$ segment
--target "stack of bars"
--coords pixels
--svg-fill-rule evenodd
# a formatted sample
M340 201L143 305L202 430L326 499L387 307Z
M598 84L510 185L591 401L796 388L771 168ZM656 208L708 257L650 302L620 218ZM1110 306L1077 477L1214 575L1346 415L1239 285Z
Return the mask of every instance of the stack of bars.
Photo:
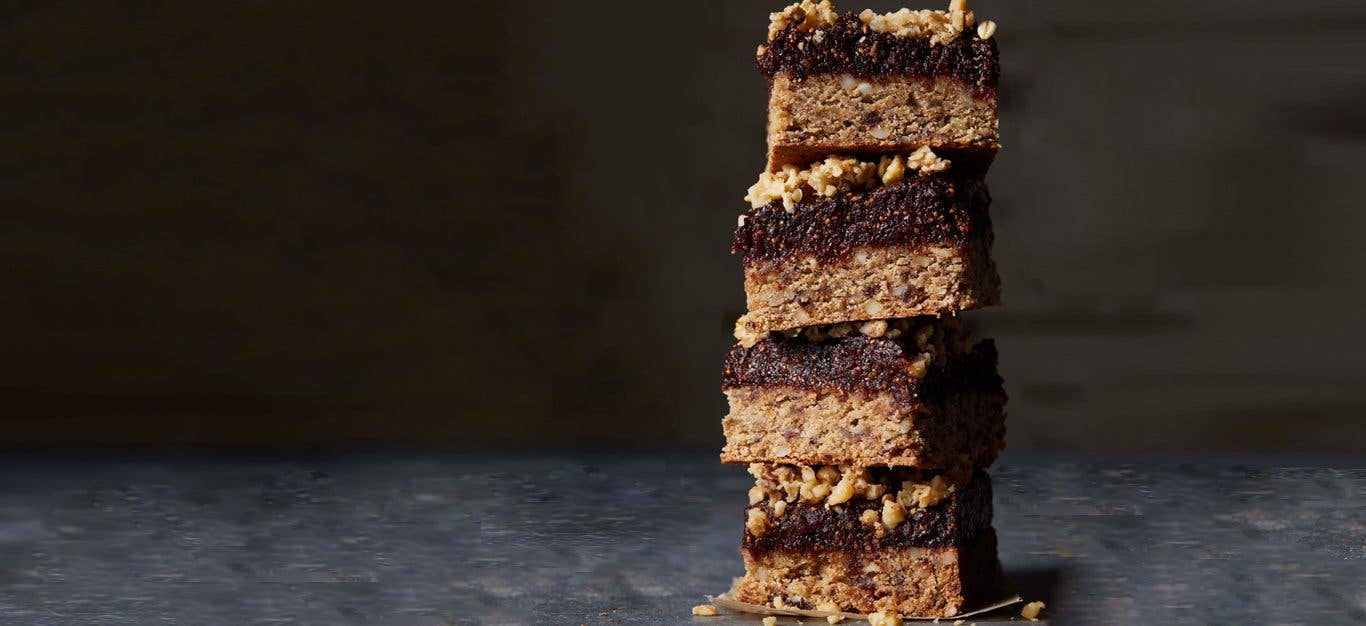
M829 2L805 1L772 15L768 38L758 49L758 68L770 82L767 169L746 196L753 208L740 218L732 250L742 258L748 311L736 324L737 344L727 356L722 385L729 402L722 461L747 465L756 482L749 495L742 549L746 572L732 591L735 600L769 607L872 614L880 621L909 617L951 617L1001 598L990 479L984 471L1004 447L1005 396L991 340L975 341L958 312L998 304L1000 287L990 250L993 237L983 176L998 150L997 89L999 71L994 22L978 22L962 0L941 11L836 13Z

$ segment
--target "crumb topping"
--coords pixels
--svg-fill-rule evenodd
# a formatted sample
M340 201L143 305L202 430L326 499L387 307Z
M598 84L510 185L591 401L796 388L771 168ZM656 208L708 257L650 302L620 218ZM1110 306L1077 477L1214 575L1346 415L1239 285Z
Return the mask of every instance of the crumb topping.
M757 508L753 508L748 511L746 522L746 528L753 536L761 536L767 531L769 522L767 514L761 509Z
M813 31L820 33L820 29L829 27L838 18L838 14L834 9L830 0L822 0L816 3L809 0L802 0L787 7L783 11L771 13L768 34L770 40L780 32L790 27L794 27L800 31Z
M890 34L899 37L927 37L932 44L942 44L953 40L975 25L975 15L967 6L966 0L951 0L948 10L926 10L912 11L908 9L882 14L867 9L858 15L859 20L873 32ZM771 13L767 39L772 40L780 33L790 28L800 32L811 32L813 42L818 43L824 39L825 30L834 24L839 15L829 0L802 0L787 7L783 11Z
M878 14L868 9L859 14L859 19L874 32L890 34L899 37L928 37L932 44L944 44L960 36L965 29L973 26L975 17L972 11L966 9L966 3L960 0L955 0L948 11L928 10L913 11L904 8L892 13Z
M1038 621L1038 617L1041 611L1046 607L1045 603L1038 601L1034 601L1023 606L1021 612L1021 616L1032 621Z
M875 163L848 156L834 155L803 168L786 164L780 172L762 172L757 182L748 189L745 199L754 208L759 208L780 199L788 213L795 211L795 205L809 195L828 197L847 192L862 192L897 183L904 179L908 171L923 175L946 170L952 162L937 156L928 146L923 146L912 153L884 156ZM870 85L845 74L842 80L851 92L872 91Z
M888 319L848 322L826 325L811 326L784 331L756 332L749 329L742 323L736 322L735 337L742 347L751 348L771 334L791 340L799 338L810 343L818 343L858 335L902 341L908 345L914 345L916 350L921 353L918 368L925 368L932 364L943 364L952 353L962 354L971 351L972 339L971 332L958 316L938 318L930 317Z
M750 492L751 506L767 498L775 517L781 517L791 503L824 504L827 508L844 504L854 500L883 501L881 520L888 528L893 528L905 519L906 511L934 506L957 490L943 474L932 475L904 468L892 470L863 468L848 466L810 466L755 463L749 466L749 473L756 478L756 486ZM750 520L755 518L754 512L759 511L766 524L768 516L759 509L751 509Z

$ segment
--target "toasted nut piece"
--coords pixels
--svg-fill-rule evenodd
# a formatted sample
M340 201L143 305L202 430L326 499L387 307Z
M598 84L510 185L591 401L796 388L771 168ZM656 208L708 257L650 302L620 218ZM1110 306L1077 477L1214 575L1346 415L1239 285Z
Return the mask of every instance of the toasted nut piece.
M692 607L692 614L695 616L716 616L718 612L716 607L713 605L705 604Z
M755 536L761 536L768 530L768 516L762 509L750 509L746 523L746 527L749 532Z
M980 39L990 39L995 34L997 27L996 22L989 20L985 20L978 25L977 32Z
M868 614L868 620L872 626L902 626L903 623L901 617L897 614L889 611L887 612L876 612Z
M905 510L903 506L894 500L888 500L883 503L881 518L884 525L889 530L896 528L901 523L905 520Z

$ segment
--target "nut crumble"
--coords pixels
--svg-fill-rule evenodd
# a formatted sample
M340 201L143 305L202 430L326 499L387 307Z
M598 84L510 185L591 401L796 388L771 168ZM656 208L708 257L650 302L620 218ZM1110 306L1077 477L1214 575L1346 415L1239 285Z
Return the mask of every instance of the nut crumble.
M781 200L785 209L791 214L797 204L809 195L828 197L847 192L862 192L897 183L904 179L907 170L923 175L946 170L952 162L937 156L928 146L923 146L912 153L884 156L878 162L866 161L850 156L832 155L823 160L801 168L795 165L785 165L779 172L762 172L757 182L748 189L745 199L754 208L760 208L771 202ZM866 82L852 87L856 91Z
M861 22L874 32L891 34L898 37L929 37L932 44L944 44L956 38L967 28L971 28L975 23L975 16L972 10L968 9L966 0L951 0L948 10L926 10L912 11L904 8L895 12L880 14L867 9L858 15ZM787 7L782 11L771 13L768 31L768 41L789 28L802 32L812 32L812 42L819 43L824 37L824 30L834 24L839 15L829 0L802 0Z

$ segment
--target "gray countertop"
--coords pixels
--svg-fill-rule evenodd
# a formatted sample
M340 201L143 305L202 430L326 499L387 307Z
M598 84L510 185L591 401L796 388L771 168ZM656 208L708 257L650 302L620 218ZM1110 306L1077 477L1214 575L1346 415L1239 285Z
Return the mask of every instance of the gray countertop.
M0 470L0 624L626 624L758 624L756 616L690 617L689 608L725 588L742 569L737 550L748 478L742 468L720 466L713 456L525 456L393 454L296 459L7 457ZM1301 468L1274 461L1129 462L1009 455L992 470L1002 562L1026 600L1044 600L1047 623L1337 624L1366 622L1366 469L1352 460ZM974 622L1018 619L1018 608Z

